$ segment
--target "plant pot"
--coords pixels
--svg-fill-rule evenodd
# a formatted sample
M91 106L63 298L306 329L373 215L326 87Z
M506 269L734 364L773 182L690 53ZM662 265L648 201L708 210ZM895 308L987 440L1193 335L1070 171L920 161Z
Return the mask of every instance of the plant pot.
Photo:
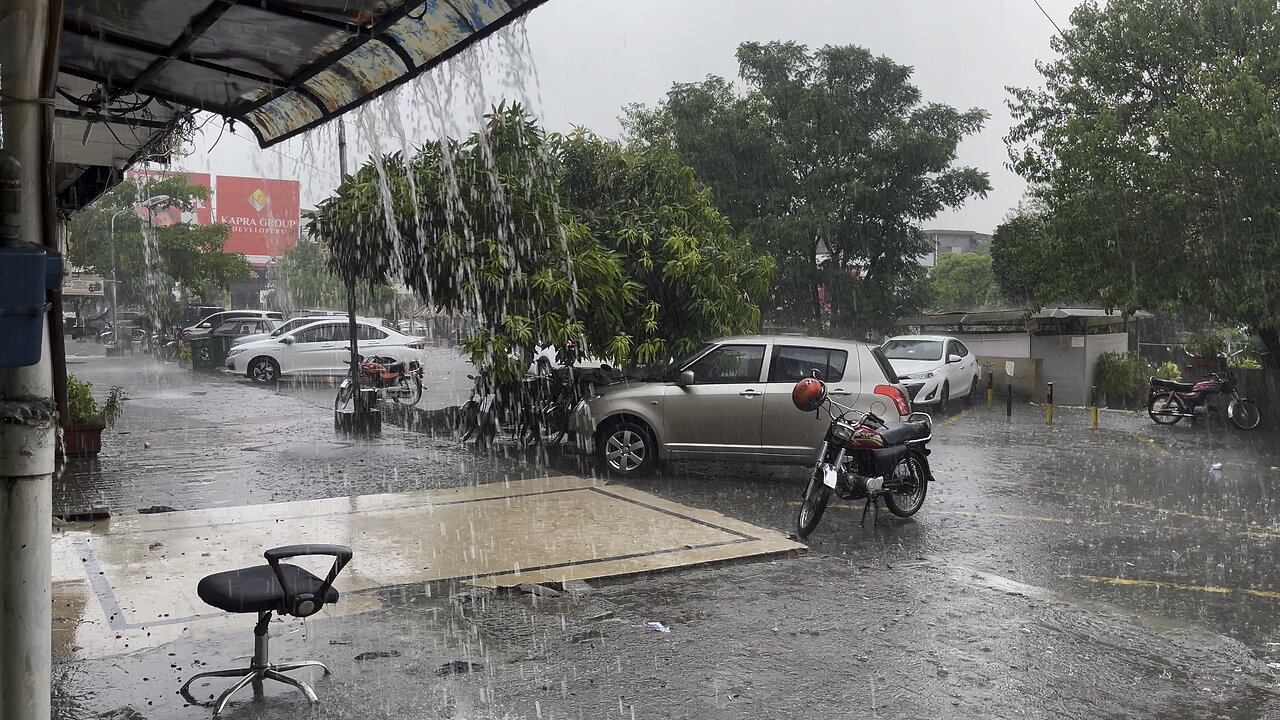
M61 446L62 454L68 457L81 457L98 455L101 449L101 436L105 426L101 424L77 424L64 429Z

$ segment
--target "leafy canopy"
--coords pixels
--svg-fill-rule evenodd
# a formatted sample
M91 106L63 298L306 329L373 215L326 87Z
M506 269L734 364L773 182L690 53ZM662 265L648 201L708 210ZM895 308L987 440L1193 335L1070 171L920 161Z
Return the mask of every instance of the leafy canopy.
M517 105L503 106L487 115L485 128L462 141L447 138L422 146L408 159L399 154L372 158L310 215L311 231L328 245L335 270L356 282L380 282L397 276L435 307L475 317L478 329L465 344L474 362L508 381L522 375L537 347L575 345L581 351L622 363L650 363L681 353L706 337L758 330L759 302L772 276L772 261L755 255L746 242L735 237L690 169L663 148L625 148L580 130L567 137L546 132Z
M165 226L153 221L147 209L134 209L143 201L163 195L169 197L158 209L169 207L193 212L198 201L209 201L209 187L188 185L185 174L121 182L88 207L73 215L69 222L69 258L74 265L89 269L107 279L111 279L112 217L116 215L114 225L115 263L120 304L142 304L148 315L166 326L179 320L182 307L189 301L213 303L225 295L231 282L248 278L249 267L243 255L222 252L231 229L224 224L198 225L193 222L180 222Z
M980 129L988 114L977 108L962 112L943 104L925 102L910 80L912 69L856 46L828 46L812 52L795 42L748 43L740 45L737 52L742 91L723 78L711 76L701 83L677 84L652 108L634 105L626 109L623 121L629 137L652 147L672 147L713 191L716 204L736 228L777 259L778 272L764 315L775 324L820 327L823 322L818 286L827 286L833 301L832 325L841 330L884 328L900 315L920 310L927 289L925 271L917 260L930 249L919 226L945 208L956 207L972 196L984 196L990 187L986 172L953 165L958 142Z
M1061 57L1038 66L1046 84L1040 89L1011 88L1010 107L1017 122L1007 139L1014 168L1032 183L1042 205L1048 267L1065 270L1075 291L1128 313L1140 308L1196 309L1257 328L1280 357L1280 243L1275 242L1280 230L1280 113L1280 7L1272 0L1112 0L1104 6L1091 0L1074 11L1068 28L1052 44ZM1036 280L1024 274L1030 293L1043 297L1054 278Z
M939 255L936 265L930 270L931 307L940 311L965 310L977 310L1000 304L1000 295L994 280L992 257L978 253L948 254Z

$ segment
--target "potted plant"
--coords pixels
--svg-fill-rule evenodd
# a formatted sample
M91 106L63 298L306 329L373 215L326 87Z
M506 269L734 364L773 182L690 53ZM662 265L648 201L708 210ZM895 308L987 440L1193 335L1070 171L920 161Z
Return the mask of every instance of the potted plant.
M95 456L101 451L101 433L105 429L113 426L123 411L124 389L119 386L112 387L103 403L99 405L92 393L92 384L81 380L72 375L67 376L67 390L70 424L63 433L62 450L65 456Z
M1191 365L1196 368L1216 369L1220 362L1219 357L1226 352L1226 341L1220 334L1208 332L1199 332L1192 335L1186 347L1188 354L1192 356Z

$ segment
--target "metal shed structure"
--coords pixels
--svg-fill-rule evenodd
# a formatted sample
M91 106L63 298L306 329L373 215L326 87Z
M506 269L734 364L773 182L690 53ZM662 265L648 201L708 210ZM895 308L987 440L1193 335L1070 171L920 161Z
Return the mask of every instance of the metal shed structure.
M1137 322L1150 318L1151 313L1140 311L1129 317L1105 309L1058 307L1036 311L1012 310L977 312L951 312L903 318L894 324L921 333L949 335L959 338L983 363L997 365L997 375L1003 373L1004 361L1014 361L1017 376L1011 380L1024 394L1038 396L1044 383L1054 382L1055 399L1064 404L1087 405L1094 380L1097 360L1104 352L1126 352L1130 348L1130 333L1138 328Z

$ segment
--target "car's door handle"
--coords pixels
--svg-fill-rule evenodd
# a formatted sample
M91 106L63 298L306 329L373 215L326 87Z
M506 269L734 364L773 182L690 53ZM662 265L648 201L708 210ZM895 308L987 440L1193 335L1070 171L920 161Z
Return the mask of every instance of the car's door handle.
M740 392L739 394L744 397L753 398L764 394L753 389L747 389Z
M841 396L848 396L854 394L850 391L842 388L837 388L830 391L830 395Z

